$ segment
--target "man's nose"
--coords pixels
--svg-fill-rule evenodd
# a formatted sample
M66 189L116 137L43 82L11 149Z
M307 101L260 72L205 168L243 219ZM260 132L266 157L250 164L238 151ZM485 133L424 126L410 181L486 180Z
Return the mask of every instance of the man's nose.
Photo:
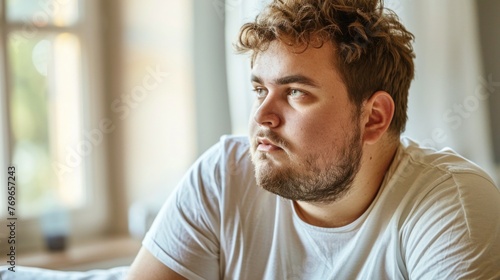
M256 109L254 116L254 120L261 126L265 126L270 128L274 128L278 127L281 123L281 118L279 112L279 103L278 96L273 94L269 93L264 100Z

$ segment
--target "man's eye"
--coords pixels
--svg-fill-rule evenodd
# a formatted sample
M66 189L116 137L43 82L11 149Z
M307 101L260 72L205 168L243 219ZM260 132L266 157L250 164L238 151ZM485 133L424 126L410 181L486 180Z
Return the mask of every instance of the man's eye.
M291 97L295 97L294 98L303 96L305 93L299 90L295 89L291 89L289 94Z
M253 90L255 93L257 98L264 98L267 94L267 90L266 90L262 88L254 88Z

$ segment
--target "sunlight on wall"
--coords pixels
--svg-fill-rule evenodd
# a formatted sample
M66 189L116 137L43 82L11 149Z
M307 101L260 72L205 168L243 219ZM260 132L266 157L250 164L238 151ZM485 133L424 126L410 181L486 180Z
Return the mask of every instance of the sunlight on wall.
M179 180L196 156L195 143L195 126L193 72L190 49L191 27L191 1L128 1L124 2L124 50L123 54L124 68L122 86L123 92L122 99L115 106L124 122L125 174L131 201L156 199L162 202Z

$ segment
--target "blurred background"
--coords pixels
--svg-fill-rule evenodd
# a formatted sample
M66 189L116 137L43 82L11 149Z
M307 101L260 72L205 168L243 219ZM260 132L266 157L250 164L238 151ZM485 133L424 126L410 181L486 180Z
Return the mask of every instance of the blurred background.
M15 166L16 202L15 206L16 228L15 234L18 264L66 270L83 270L129 264L140 247L140 241L156 212L194 160L224 134L245 134L252 100L248 58L234 54L232 46L240 26L253 18L267 1L220 0L144 1L119 0L0 0L0 107L1 125L0 150L1 166L0 179L5 188L0 194L0 260L4 264L9 234L6 227L8 214L7 166ZM496 108L500 106L500 27L500 2L492 0L454 0L426 1L395 0L386 2L416 36L417 74L410 93L409 121L405 135L437 148L450 147L482 166L497 182L500 177L500 114Z

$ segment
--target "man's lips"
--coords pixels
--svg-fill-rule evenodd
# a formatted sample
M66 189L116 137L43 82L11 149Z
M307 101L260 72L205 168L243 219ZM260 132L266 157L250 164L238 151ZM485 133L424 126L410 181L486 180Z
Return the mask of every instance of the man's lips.
M266 138L258 138L258 144L257 149L258 151L269 152L280 150L283 150L278 146L276 145L272 142Z

